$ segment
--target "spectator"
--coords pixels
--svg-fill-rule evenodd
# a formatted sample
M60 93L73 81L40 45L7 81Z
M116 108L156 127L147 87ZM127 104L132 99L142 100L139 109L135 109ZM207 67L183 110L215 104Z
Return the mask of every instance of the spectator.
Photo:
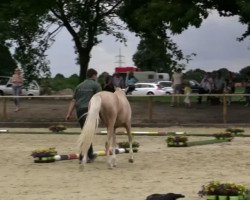
M171 81L172 79L173 94L180 94L182 93L182 89L183 75L182 70L181 68L177 68L173 74L172 77ZM175 98L176 97L172 96L172 100L171 104L172 108L175 104ZM177 97L177 104L179 104L179 97Z
M107 75L105 79L105 82L103 90L106 91L114 92L115 90L114 86L112 82L112 76L108 75Z
M114 73L112 79L112 83L114 87L115 88L119 87L120 88L124 88L124 82L123 78L118 74L120 73Z
M225 84L224 93L231 94L235 92L235 84L234 77L233 73L229 71L228 79L227 77L225 80ZM232 100L232 97L228 97L228 105L230 105Z
M183 84L185 85L184 88L184 94L186 95L184 101L184 102L186 106L186 107L190 108L191 106L190 94L192 93L192 90L188 81L187 81Z
M222 94L224 91L225 85L225 81L223 77L222 78L222 74L221 71L217 71L215 72L214 83L214 91L213 89L212 93L217 94ZM214 97L210 97L211 106L212 105L219 105L221 102L221 98L217 96L212 96Z
M18 68L16 68L13 75L12 76L10 80L12 84L13 94L15 96L14 101L16 107L15 112L19 111L20 109L20 101L18 97L19 96L21 95L23 84L23 78L21 72L22 71Z
M199 89L199 94L206 94L211 93L214 88L214 85L213 80L211 76L211 73L207 72L209 73L206 73L200 84L201 87ZM199 96L198 99L198 103L201 104L202 100L202 96ZM209 99L208 97L207 99Z
M128 88L126 92L126 94L131 94L132 91L135 90L135 83L139 82L137 81L139 80L135 78L137 77L135 77L133 72L129 72L128 77L126 81L126 85Z
M222 78L222 74L221 71L217 71L216 74L216 76L214 80L214 93L218 94L222 94L225 87L225 81L223 77Z
M250 74L249 76L248 74L247 79L245 83L245 92L244 93L248 95L250 95ZM248 106L250 106L250 96L245 96L246 100L246 105L245 103L246 108Z
M88 69L87 72L87 79L81 83L77 86L74 92L73 98L70 103L68 109L67 115L66 116L66 120L68 120L71 116L75 107L76 110L77 117L81 128L82 128L86 119L86 114L88 111L88 106L89 102L93 95L101 91L101 85L96 81L97 79L97 71L94 69ZM88 162L93 162L96 156L93 153L93 148L92 143L88 151Z

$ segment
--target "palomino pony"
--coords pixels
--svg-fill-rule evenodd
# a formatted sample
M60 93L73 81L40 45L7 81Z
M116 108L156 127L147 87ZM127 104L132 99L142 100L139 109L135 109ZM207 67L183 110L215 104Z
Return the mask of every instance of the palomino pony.
M130 149L129 154L130 152L130 157L129 162L133 162L132 138L131 131L131 108L124 91L119 88L118 87L114 93L105 91L98 92L92 97L89 104L89 108L87 116L85 123L78 140L79 153L84 156L80 163L83 167L86 162L88 150L91 144L97 127L99 123L99 116L104 124L107 128L107 146L106 148L107 162L110 168L116 167L116 157L115 153L116 143L116 137L115 132L116 128L120 127L124 127L127 131ZM111 146L111 139L112 141L112 157L110 157L110 152L109 150Z

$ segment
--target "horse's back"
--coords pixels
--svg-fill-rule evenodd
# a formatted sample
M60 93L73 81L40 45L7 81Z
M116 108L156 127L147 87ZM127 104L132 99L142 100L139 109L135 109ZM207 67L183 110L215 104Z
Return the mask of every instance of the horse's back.
M121 122L119 123L130 123L131 119L131 115L132 113L130 104L124 92L125 91L119 90L117 90L114 94L118 97L119 101L118 111L119 113L117 117L118 117L118 120L116 120Z
M101 110L100 112L102 121L107 125L107 124L111 123L115 123L115 127L123 126L128 123L130 123L131 117L131 108L126 96L124 92L119 90L114 93L105 91L101 91L95 95L100 95L100 96L102 100L102 105Z

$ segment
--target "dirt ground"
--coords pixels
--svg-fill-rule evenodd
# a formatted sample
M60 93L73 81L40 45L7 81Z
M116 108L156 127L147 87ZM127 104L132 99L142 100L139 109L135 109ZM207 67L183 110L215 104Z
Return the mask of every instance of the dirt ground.
M153 193L166 193L171 192L185 194L185 199L198 200L200 199L197 194L202 185L214 180L225 182L230 181L245 184L250 188L250 178L249 174L250 160L249 137L236 137L232 142L180 148L168 148L165 142L166 136L134 136L134 140L140 143L139 152L134 154L135 162L132 164L128 162L129 154L121 154L117 155L118 161L118 167L112 170L107 169L105 157L98 157L95 162L87 165L83 172L79 171L78 160L64 161L57 161L54 163L38 164L33 162L33 158L30 155L33 150L43 148L55 147L59 154L65 154L76 152L76 142L79 135L45 134L24 134L0 133L0 139L1 143L0 148L1 155L0 164L0 199L13 200L39 200L43 199L50 200L119 200L127 200L131 199L140 200L145 200L147 196ZM218 128L191 128L169 127L163 131L186 131L190 133L213 133L223 130ZM96 151L103 150L106 136L100 135L96 135L94 141L94 147ZM206 137L190 137L189 141L208 139ZM119 135L117 141L127 141L127 137ZM245 128L245 134L250 134L250 128Z
M194 102L192 108L186 108L183 104L176 107L170 107L169 103L153 102L152 111L152 116L150 116L150 109L148 101L135 101L131 101L132 113L132 125L135 127L147 126L154 127L162 127L180 125L188 125L192 126L197 125L201 125L210 126L218 124L223 124L223 105L214 105L214 106L204 103L200 105ZM13 101L9 100L7 103L6 116L3 115L2 103L0 101L0 127L6 126L27 127L44 127L48 126L52 123L62 123L68 126L79 127L74 117L69 121L65 121L65 117L70 99L61 99L55 98L53 99L21 99L21 109L18 113L13 111L15 110ZM244 102L234 102L229 106L227 106L227 112L226 119L228 124L239 125L250 125L250 119L249 115L250 107L244 107Z
M65 154L77 152L76 145L78 135L72 134L26 134L0 133L0 150L1 154L0 165L0 199L13 200L67 200L71 199L78 200L127 200L132 199L145 200L147 196L153 193L167 193L171 192L184 194L186 199L199 200L197 193L202 185L214 180L225 182L229 181L246 184L250 188L249 166L250 148L250 137L237 137L232 142L182 148L168 148L165 141L166 136L134 136L134 140L140 143L139 152L134 155L136 161L132 164L128 162L129 154L118 154L118 167L112 170L107 169L105 157L98 157L95 162L87 165L84 171L80 172L77 160L63 161L58 161L54 163L39 164L35 163L30 155L34 149L55 147L59 154ZM195 104L189 109L183 106L173 107L166 103L153 102L152 117L150 121L148 102L141 102L131 101L133 116L133 130L156 131L163 127L163 131L186 131L192 133L213 133L225 130L217 128L189 128L181 125L200 125L207 127L218 124L223 124L222 105L213 106L205 104L199 105ZM74 117L69 123L64 120L70 99L55 99L51 100L45 99L22 99L20 112L14 112L14 106L13 101L7 101L7 116L3 116L3 107L0 108L0 129L18 127L14 130L20 133L21 127L29 127L22 132L37 132L31 127L44 127L42 131L47 132L47 127L52 124L62 123L69 127L74 127L74 132L81 132ZM228 123L234 127L244 127L246 135L250 133L250 128L246 128L250 121L249 114L249 108L240 103L234 103L228 107ZM106 136L96 135L93 146L96 151L103 150ZM120 135L116 137L118 141L127 141L127 137ZM190 137L190 141L205 139L205 137ZM142 129L137 127L150 127L155 127ZM70 133L70 128L65 131Z

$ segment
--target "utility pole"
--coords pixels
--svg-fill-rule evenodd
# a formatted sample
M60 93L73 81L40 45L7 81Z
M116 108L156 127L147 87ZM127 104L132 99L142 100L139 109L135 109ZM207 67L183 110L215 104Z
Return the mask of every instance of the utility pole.
M125 57L121 54L121 48L119 48L119 55L115 57L118 57L118 61L114 63L118 63L120 68L124 62L122 62L124 61L121 59Z

